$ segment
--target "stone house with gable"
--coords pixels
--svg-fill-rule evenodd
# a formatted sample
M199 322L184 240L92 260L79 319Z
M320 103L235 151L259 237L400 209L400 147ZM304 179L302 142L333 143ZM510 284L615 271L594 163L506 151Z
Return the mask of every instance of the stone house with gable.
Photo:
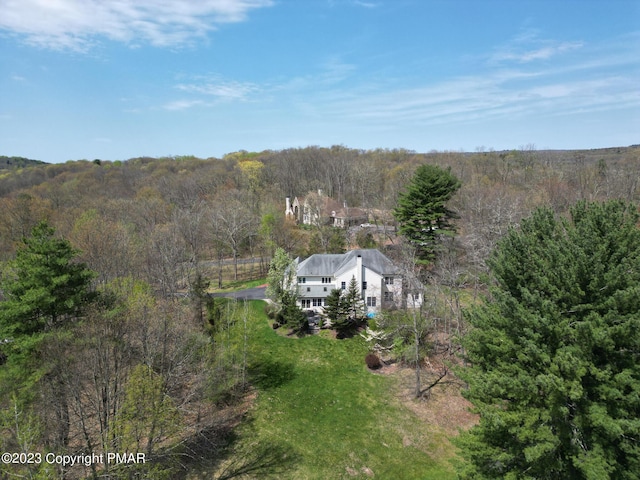
M285 215L290 218L301 224L318 226L327 225L340 228L347 228L351 226L368 222L368 213L362 209L355 207L348 207L346 202L341 203L328 196L323 194L322 190L310 193L302 199L286 197L285 202Z

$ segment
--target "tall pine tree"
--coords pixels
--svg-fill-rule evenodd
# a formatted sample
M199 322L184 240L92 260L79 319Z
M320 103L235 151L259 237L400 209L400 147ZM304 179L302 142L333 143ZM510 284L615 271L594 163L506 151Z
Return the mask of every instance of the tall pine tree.
M332 325L343 324L347 317L347 313L344 298L341 290L334 288L326 298L323 313L329 324Z
M12 338L32 335L51 330L77 315L85 305L92 300L95 294L90 287L95 274L83 264L73 261L78 253L68 241L54 236L54 229L45 222L41 222L33 228L30 237L24 238L14 260L10 262L3 278L2 290L6 300L0 304L0 338Z
M418 167L411 181L404 192L400 193L397 206L393 213L399 224L399 232L407 238L416 249L420 263L429 263L435 258L439 235L450 235L454 233L454 228L451 220L457 217L455 212L449 209L446 204L461 186L460 181L451 173L450 169L443 169L437 166L424 164Z
M640 472L640 236L637 207L616 201L604 203L579 203L571 211L570 219L557 218L549 209L538 210L517 229L512 230L498 245L490 262L496 285L485 303L466 313L471 329L463 342L469 366L459 372L469 386L465 394L480 414L480 423L459 439L462 455L468 460L461 472L463 478L614 479L638 479Z

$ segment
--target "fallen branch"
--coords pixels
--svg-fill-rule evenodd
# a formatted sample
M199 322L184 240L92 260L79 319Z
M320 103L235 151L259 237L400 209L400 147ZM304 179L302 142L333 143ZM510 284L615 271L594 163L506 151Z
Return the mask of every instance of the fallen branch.
M448 370L445 366L442 371L439 374L438 378L429 385L420 391L419 398L421 398L425 396L426 393L427 397L427 399L430 395L430 391L442 381L448 374Z

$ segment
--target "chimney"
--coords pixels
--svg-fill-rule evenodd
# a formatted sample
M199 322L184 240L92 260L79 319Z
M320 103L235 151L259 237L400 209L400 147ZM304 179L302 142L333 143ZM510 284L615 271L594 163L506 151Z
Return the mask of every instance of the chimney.
M285 216L287 216L291 214L291 205L290 198L288 195L285 200L286 202Z
M362 290L363 274L363 269L362 256L358 253L356 260L356 281L362 297L364 297L364 291Z

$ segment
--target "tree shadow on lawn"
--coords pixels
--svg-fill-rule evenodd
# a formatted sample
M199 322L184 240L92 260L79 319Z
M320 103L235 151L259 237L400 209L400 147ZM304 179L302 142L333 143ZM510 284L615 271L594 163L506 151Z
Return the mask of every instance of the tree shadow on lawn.
M242 425L244 431L250 431L252 419L246 417L246 410L228 417L225 421L202 430L185 441L182 446L178 462L180 468L171 478L182 480L189 478L223 480L248 476L252 478L277 478L294 467L301 459L298 453L289 445L272 439L266 444L248 435L240 435L237 431L237 426ZM280 387L296 378L295 366L293 362L264 358L249 365L248 372L250 384L260 390L268 390Z
M291 381L296 378L295 367L293 363L269 359L255 363L248 368L249 376L252 385L262 390L266 390L279 387Z
M206 479L225 480L249 475L253 478L277 477L294 467L299 459L290 446L271 440L266 444L259 441L243 442L241 436L236 432L237 418L225 424L209 426L198 432L186 440L183 444L177 461L174 455L172 463L180 466L176 469L172 469L171 478L180 480L193 479ZM248 425L252 421L242 418L243 425Z

